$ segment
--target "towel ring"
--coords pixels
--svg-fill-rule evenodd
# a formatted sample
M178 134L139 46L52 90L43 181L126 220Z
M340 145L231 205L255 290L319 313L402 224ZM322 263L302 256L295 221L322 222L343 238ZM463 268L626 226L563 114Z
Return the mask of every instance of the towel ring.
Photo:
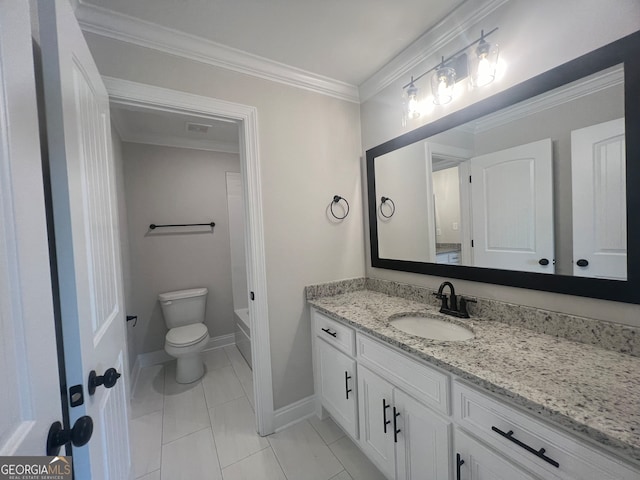
M393 200L388 197L381 196L381 203L379 209L380 210L380 214L385 218L391 218L394 214L396 209ZM388 215L385 214L382 209L383 205L387 203L388 201L391 205L391 213Z
M346 218L349 213L349 209L350 209L348 201L344 198L338 195L334 195L332 202L330 204L330 210L333 217L339 220L344 220L342 219ZM333 209L335 204L339 203L342 199L343 200L347 206L346 211L343 216L337 216Z

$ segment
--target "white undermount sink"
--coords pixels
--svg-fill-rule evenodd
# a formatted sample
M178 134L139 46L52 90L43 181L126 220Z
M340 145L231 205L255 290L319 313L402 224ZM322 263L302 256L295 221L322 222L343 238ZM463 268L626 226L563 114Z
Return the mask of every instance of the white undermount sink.
M457 324L431 317L415 315L409 315L390 319L390 324L394 327L406 333L428 339L447 341L461 341L468 340L474 337L474 333L470 330Z

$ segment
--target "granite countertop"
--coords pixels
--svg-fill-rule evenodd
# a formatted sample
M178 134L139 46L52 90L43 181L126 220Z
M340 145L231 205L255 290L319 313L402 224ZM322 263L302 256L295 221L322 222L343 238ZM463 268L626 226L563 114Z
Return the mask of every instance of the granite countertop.
M308 300L318 310L361 331L371 335L511 401L536 414L573 431L583 434L628 458L640 463L640 358L538 333L524 328L482 318L456 319L440 314L433 306L368 290L361 290L342 294ZM475 338L457 342L429 340L404 333L389 324L388 318L405 314L421 314L425 313L464 325L473 330Z

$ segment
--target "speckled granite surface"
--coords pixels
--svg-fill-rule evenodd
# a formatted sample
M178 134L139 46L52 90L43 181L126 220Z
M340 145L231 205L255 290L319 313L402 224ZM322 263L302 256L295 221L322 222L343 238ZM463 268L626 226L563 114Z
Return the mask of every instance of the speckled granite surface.
M509 400L538 415L574 431L579 432L631 459L640 464L640 358L538 333L514 324L478 318L461 321L474 331L476 338L462 342L450 342L427 340L407 334L391 326L387 318L401 314L428 314L450 319L424 303L368 290L355 290L347 293L310 300L310 304L332 317L404 350L426 361Z
M476 298L478 304L469 304L468 308L472 316L483 317L521 327L540 333L563 338L573 341L594 345L605 349L640 357L640 329L583 317L574 316L537 308L507 303L489 299ZM433 296L434 290L424 287L371 278L366 278L365 283L366 289L404 298L439 307L439 300Z

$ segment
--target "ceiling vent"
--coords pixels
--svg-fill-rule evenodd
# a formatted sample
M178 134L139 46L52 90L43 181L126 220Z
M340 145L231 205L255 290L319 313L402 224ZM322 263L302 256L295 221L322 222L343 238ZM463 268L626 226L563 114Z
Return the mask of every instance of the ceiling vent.
M203 133L207 133L212 126L212 125L205 124L201 124L189 122L186 122L186 129L188 132Z

